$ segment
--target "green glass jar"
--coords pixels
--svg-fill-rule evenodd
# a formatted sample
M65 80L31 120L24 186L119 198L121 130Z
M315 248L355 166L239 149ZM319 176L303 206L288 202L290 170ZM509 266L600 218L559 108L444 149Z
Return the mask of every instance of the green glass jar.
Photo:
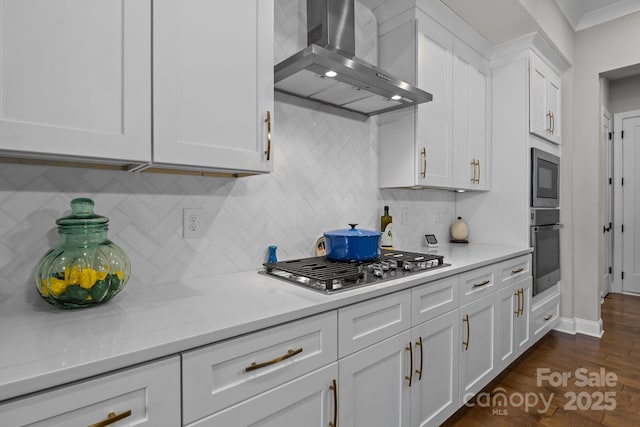
M93 213L94 202L87 198L78 198L71 201L71 214L57 220L60 243L42 256L36 270L36 284L38 292L48 303L61 308L80 308L100 304L110 300L123 289L130 276L130 261L123 250L107 238L108 218Z

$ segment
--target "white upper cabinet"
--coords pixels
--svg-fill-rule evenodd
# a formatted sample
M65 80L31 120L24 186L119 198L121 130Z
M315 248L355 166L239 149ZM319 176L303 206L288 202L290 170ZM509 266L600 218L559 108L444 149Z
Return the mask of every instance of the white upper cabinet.
M156 0L154 4L154 50L153 54L154 98L154 129L153 160L154 166L182 166L227 171L267 172L272 170L273 153L270 144L270 118L273 122L273 0L232 0L218 1L196 0Z
M0 155L84 160L93 159L107 163L148 162L151 158L151 0L120 1L44 0L0 0L0 49L2 53L0 61Z
M453 51L453 129L452 133L453 165L453 187L458 189L479 190L489 190L491 186L491 171L489 145L489 115L490 107L489 103L490 83L488 61L466 45L455 43Z
M200 0L156 0L151 8L151 0L106 1L56 0L0 0L0 48L3 53L0 62L0 156L99 163L140 170L167 169L230 173L263 173L272 171L271 125L273 121L273 0L210 1Z
M379 54L381 67L431 93L434 100L415 107L381 115L379 121L379 184L381 188L404 187L430 187L434 188L486 190L490 189L489 140L489 96L488 61L433 19L417 8L413 18L408 22L395 26L380 35Z
M530 69L529 68L530 80L529 84L530 96L530 132L557 144L561 144L561 114L560 110L561 88L561 77L554 71L538 56L534 53L531 53L529 61Z

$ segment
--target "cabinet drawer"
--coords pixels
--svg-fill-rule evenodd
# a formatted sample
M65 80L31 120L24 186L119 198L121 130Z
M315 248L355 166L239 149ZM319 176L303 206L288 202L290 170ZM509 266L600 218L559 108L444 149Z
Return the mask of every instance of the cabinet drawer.
M30 426L37 427L90 426L108 418L109 414L124 415L131 413L111 425L119 427L130 426L180 426L180 362L177 356L172 358L121 371L41 393L0 405L0 424L5 427Z
M334 363L325 367L286 383L217 413L188 425L186 427L226 427L283 426L329 426L329 419L334 419L337 409L334 405L333 398L336 391L332 386L333 380L338 380L338 364Z
M459 305L459 276L454 276L448 278L429 283L412 289L412 325L414 326L434 318L458 307Z
M331 312L279 326L195 350L183 353L183 419L186 424L213 413L337 360L337 333L336 312Z
M531 275L531 255L525 255L523 256L507 260L500 263L497 266L498 283L500 288L505 288L522 279Z
M496 264L473 270L460 275L461 302L459 303L462 305L477 299L496 290Z
M411 290L407 290L353 305L338 310L339 340L338 349L340 358L390 337L411 327Z
M560 296L559 292L548 299L533 307L531 316L533 336L535 342L539 339L559 323Z

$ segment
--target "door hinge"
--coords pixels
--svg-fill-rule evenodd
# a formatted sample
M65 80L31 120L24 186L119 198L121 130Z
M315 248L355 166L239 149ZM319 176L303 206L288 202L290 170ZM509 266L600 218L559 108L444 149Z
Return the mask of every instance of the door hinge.
M625 271L621 272L621 279L624 280L624 272Z
M608 179L609 185L612 185L612 178L610 178Z
M624 131L621 131L621 139L624 139Z
M609 267L608 269L608 273L611 274L612 274L612 267Z
M608 135L608 139L611 140L613 136L613 132L609 132Z
M621 178L621 186L624 186L624 178Z
M621 227L621 232L624 233L624 224L622 224Z

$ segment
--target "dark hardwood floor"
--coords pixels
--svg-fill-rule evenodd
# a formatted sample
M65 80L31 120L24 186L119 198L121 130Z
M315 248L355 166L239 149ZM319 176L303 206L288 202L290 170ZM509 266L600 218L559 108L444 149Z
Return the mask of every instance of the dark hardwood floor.
M640 297L617 294L609 294L601 306L604 332L601 339L578 334L572 335L552 331L509 367L472 400L476 406L462 408L444 424L448 427L514 426L640 426ZM506 403L502 404L500 397L506 397Z

